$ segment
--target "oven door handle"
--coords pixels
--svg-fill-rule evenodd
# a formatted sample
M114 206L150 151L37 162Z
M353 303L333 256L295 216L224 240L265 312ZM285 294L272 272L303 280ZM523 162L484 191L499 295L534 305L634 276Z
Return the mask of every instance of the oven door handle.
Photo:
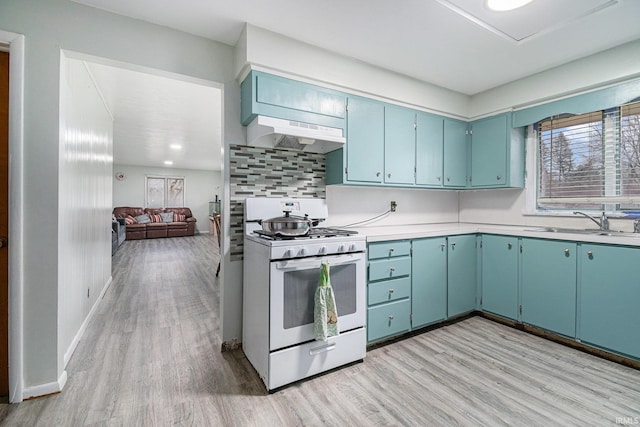
M287 270L313 268L320 268L322 262L328 262L332 266L350 264L361 260L364 255L363 253L354 253L345 255L331 256L309 259L279 261L275 262L275 265L278 270Z

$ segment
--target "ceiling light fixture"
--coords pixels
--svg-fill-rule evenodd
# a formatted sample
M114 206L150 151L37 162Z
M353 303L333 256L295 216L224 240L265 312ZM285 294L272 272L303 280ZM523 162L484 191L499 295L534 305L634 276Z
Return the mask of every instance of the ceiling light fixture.
M493 11L510 11L524 6L533 1L534 0L486 0L485 4L487 8Z
M182 145L178 144L172 144L171 143L170 148L174 150L178 150L182 149Z
M163 164L168 165L173 165L173 161L167 160L163 162L165 163Z

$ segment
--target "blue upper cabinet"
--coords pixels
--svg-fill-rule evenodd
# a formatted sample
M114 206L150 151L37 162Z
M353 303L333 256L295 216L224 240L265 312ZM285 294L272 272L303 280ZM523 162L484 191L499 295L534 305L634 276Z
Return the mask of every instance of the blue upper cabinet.
M348 98L347 116L347 132L346 173L347 180L351 182L376 183L383 183L384 161L384 104L375 101L357 97ZM336 149L336 154L341 151Z
M443 118L441 117L421 112L416 112L416 155L415 159L416 171L415 181L418 186L443 187Z
M462 121L450 119L444 119L444 140L443 144L444 160L444 180L443 184L445 187L464 188L467 184L468 134L468 124Z
M505 113L472 122L471 127L471 164L470 183L473 188L524 187L524 128L511 129L511 114Z
M386 105L384 115L384 182L391 184L407 184L411 185L415 183L415 174L416 126L415 122L416 118L416 112L410 109L396 106Z
M255 71L251 71L241 85L241 121L243 125L247 125L258 115L273 117L344 129L345 123L346 94L318 86Z

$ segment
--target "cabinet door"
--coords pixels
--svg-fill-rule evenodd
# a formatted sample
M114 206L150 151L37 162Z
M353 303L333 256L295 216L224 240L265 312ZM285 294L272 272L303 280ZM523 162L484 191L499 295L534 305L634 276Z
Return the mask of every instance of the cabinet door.
M465 187L467 184L467 154L468 150L467 137L467 123L444 118L444 140L443 144L444 158L444 181L443 185L446 187Z
M347 116L347 180L352 181L382 183L384 147L384 107L381 103L361 98L349 98Z
M473 122L472 126L471 147L471 175L470 179L472 187L504 186L507 181L507 157L508 145L507 118L505 114Z
M443 185L443 118L430 115L426 113L418 112L416 120L416 184L434 186L439 187Z
M415 180L415 111L405 108L394 106L386 106L385 111L384 134L384 163L385 167L384 182L395 184L414 184Z
M448 272L448 317L452 317L464 313L472 311L476 308L477 282L477 276L476 235L463 235L461 236L452 236L448 238L448 264L447 268Z
M413 240L412 284L412 328L418 327L437 322L446 318L447 300L446 296L447 286L447 246L446 237Z
M483 235L482 240L482 306L483 310L505 317L516 320L518 316L518 238L506 236Z
M638 311L640 300L640 282L637 265L640 258L640 248L618 247L583 243L581 252L580 311L579 329L578 338L585 342L640 359L640 318Z
M576 303L576 244L571 242L530 239L523 239L522 266L522 321L570 337L575 337Z

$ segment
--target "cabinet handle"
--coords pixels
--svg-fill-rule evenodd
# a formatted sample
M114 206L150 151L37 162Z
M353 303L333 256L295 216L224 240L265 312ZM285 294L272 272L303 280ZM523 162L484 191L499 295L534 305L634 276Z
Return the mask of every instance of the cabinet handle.
M440 244L440 247L443 248L447 245L444 244Z
M394 267L390 267L389 271L390 269L390 272L394 272L395 270L395 268Z
M389 320L391 320L389 321L394 320L394 316L393 315L389 315Z
M455 247L456 243L454 241L452 244L451 242L451 247Z
M437 181L441 181L441 176L437 176L436 179L437 177Z
M394 293L394 289L389 289L389 291L387 292L391 293L389 294Z
M391 173L389 173L388 176L388 178L391 178Z
M564 249L564 254L568 256L570 253L569 249Z
M379 172L377 172L376 175L376 177L379 177L381 173Z
M593 258L593 253L592 251L588 251L587 254L587 255L589 258Z
M510 243L507 244L508 249L512 249L512 244Z
M450 177L447 177L447 182L451 181L450 180Z
M501 179L501 175L497 175L497 180L500 180Z

